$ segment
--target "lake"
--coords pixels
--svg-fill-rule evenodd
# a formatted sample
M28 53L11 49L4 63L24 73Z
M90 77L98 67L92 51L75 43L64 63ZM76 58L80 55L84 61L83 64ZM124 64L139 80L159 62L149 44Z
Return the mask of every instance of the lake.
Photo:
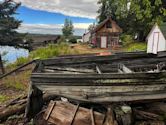
M0 46L0 54L4 53L2 52L7 52L7 54L1 58L4 60L7 60L9 62L7 63L12 63L16 61L18 59L16 58L23 57L28 57L29 53L29 51L24 49L18 49L13 47L5 46Z

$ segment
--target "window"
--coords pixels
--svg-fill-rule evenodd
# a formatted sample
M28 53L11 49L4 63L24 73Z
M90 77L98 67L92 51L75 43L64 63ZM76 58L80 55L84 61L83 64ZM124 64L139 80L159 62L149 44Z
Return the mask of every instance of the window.
M106 28L112 28L112 26L111 22L107 22L106 24Z

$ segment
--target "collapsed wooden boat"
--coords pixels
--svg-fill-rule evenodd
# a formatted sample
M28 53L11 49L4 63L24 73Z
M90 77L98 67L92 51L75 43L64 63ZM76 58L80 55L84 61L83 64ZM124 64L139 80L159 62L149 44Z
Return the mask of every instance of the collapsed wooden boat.
M54 59L40 60L37 65L32 74L31 79L31 86L29 98L29 105L35 105L36 102L39 108L41 103L40 103L42 99L41 96L43 92L55 95L59 97L64 97L73 100L85 102L100 103L125 102L141 101L156 100L166 99L166 71L165 73L166 65L166 57L164 52L160 53L157 55L148 54L144 52L133 52L131 53L117 53L113 55L99 56L101 55L80 55L72 56L58 57ZM31 111L33 110L31 107Z

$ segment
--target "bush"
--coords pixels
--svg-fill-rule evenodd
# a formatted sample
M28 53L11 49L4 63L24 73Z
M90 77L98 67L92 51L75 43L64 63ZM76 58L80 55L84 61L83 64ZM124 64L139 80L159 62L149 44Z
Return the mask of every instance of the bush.
M26 57L21 57L17 59L15 63L16 66L19 66L24 64L28 62L30 60Z
M143 42L139 43L133 43L125 47L125 51L131 52L138 51L146 51L147 47L147 43L146 42L142 43Z
M77 44L77 39L74 37L73 37L69 39L69 43L75 44L76 42Z
M126 46L134 42L133 37L130 35L122 35L121 37L122 43L125 47Z
M13 69L24 64L25 64L30 61L30 58L24 57L20 57L13 63L9 63L7 66L8 68Z

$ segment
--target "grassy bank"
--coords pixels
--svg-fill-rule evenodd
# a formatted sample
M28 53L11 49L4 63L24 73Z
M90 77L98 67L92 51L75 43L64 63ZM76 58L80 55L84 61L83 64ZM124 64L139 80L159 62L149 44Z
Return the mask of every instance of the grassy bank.
M20 71L11 75L7 77L2 80L0 80L0 104L4 102L13 98L13 95L17 95L25 93L27 93L28 87L29 85L31 72L34 67L34 65L31 65L27 67L22 71ZM79 51L76 49L71 47L71 45L66 43L61 43L59 44L49 45L45 47L39 48L38 49L31 52L30 53L28 58L22 57L18 58L16 61L16 62L9 64L6 66L6 72L8 72L18 67L19 66L24 64L34 59L43 59L55 57L60 55L75 54L79 54ZM8 93L9 90L12 93ZM4 87L1 87L2 86Z
M145 42L141 42L137 43L139 42L133 42L135 43L131 43L129 44L124 46L123 49L124 51L128 52L141 51L146 51L147 47L147 43Z

